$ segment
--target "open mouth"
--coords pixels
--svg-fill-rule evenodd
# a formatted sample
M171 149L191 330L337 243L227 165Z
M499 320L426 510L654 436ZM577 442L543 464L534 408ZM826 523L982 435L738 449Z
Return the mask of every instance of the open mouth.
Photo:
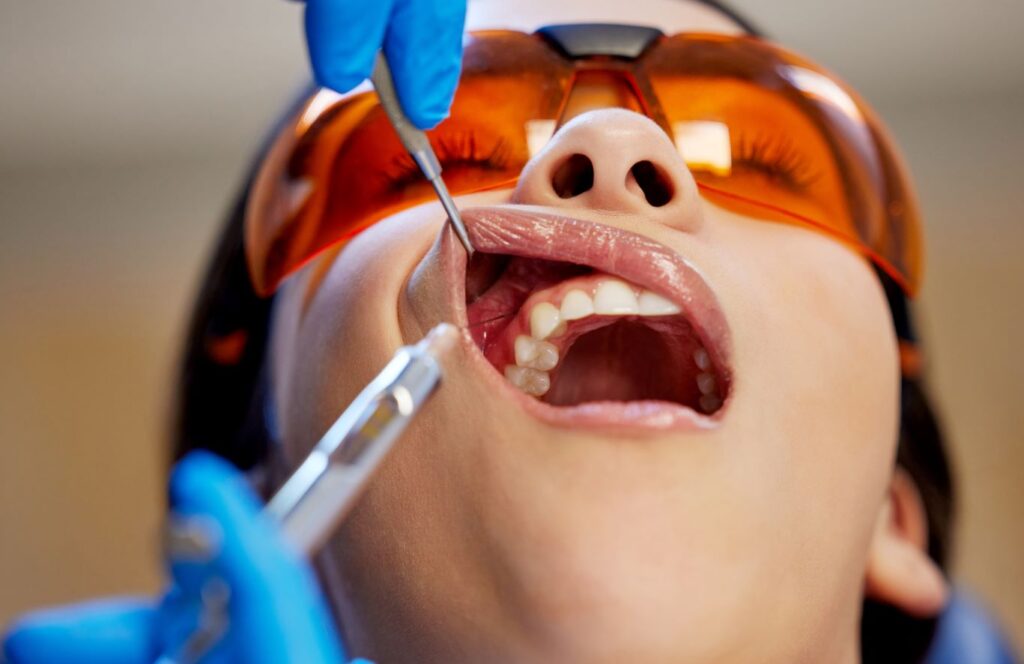
M530 410L576 424L583 419L595 424L654 424L657 428L682 422L707 426L720 417L729 396L733 373L728 364L728 329L713 292L697 271L678 254L650 238L601 224L519 209L478 207L462 212L477 252L465 269L465 318L473 340L489 364L512 387L540 407Z

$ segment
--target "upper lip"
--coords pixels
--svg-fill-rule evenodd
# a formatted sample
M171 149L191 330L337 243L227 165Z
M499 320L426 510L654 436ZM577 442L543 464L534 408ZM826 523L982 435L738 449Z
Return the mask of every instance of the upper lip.
M581 264L619 277L669 298L676 303L693 326L718 369L727 381L731 382L729 327L715 293L696 267L668 246L646 236L609 225L522 207L477 207L460 210L473 246L477 251ZM465 297L466 254L449 233L445 260L452 308L457 325L467 325Z

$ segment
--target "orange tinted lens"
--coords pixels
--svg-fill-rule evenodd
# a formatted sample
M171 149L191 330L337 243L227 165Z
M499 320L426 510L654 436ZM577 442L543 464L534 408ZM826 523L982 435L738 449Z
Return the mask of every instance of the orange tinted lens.
M583 70L573 74L570 86L570 91L558 115L559 124L564 124L575 117L591 110L607 108L624 108L638 113L649 114L645 102L634 87L630 85L629 75L619 71L597 70Z
M855 246L912 293L916 288L921 267L921 243L916 204L899 158L874 115L853 92L813 64L756 39L705 35L682 35L660 40L636 62L595 58L571 63L536 36L504 31L474 33L465 49L463 72L449 119L427 134L443 165L446 185L456 195L510 184L561 123L592 108L625 107L651 116L672 135L705 195L716 204L746 215L812 227ZM246 220L247 255L257 292L269 295L283 278L328 246L345 240L378 220L435 197L398 140L372 92L326 101L328 92L313 97L293 131L280 135L255 183Z
M705 195L714 203L743 214L817 228L857 247L912 293L916 287L921 267L920 232L915 201L900 161L874 115L853 92L813 64L753 38L690 35L663 39L644 56L641 66L659 100L675 140Z
M282 279L324 249L347 239L378 220L415 205L437 199L398 139L372 91L338 101L325 111L316 113L316 96L305 111L316 118L306 127L300 119L295 134L285 137L280 153L289 153L288 162L270 171L284 172L291 195L270 194L282 190L282 183L267 177L257 181L247 218L247 253L254 282L260 294L270 294ZM510 183L517 177L533 151L550 137L572 72L570 64L533 36L512 31L476 33L465 47L462 75L449 118L427 134L443 167L444 181L454 196Z

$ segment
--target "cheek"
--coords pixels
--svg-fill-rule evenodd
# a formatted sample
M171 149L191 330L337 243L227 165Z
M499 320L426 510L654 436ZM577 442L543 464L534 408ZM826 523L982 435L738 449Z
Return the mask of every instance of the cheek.
M894 441L898 378L896 341L886 303L876 276L866 261L830 239L796 228L766 226L764 245L762 315L766 340L769 335L776 352L760 357L768 378L779 388L773 393L781 413L788 413L787 422L811 434L817 433L836 443L821 446L843 455L845 441L866 453L867 458L881 458L888 463Z
M337 416L339 406L349 402L386 363L397 348L407 342L399 328L396 304L409 270L426 250L440 225L442 214L438 205L425 205L384 220L354 238L341 252L326 252L289 280L275 302L274 359L275 401L283 439L289 449L288 460L294 465Z
M899 377L896 340L885 297L869 263L835 241L808 230L738 217L713 208L709 212L712 246L721 247L724 255L709 262L717 267L733 326L737 371L735 390L737 414L735 443L745 448L738 457L746 460L748 480L763 491L764 504L780 512L791 527L789 544L811 554L856 566L862 557L878 506L892 471L898 423Z
M444 319L440 314L441 302L430 302L420 307L429 311L411 310L404 295L412 270L434 242L446 218L439 203L429 203L388 217L359 234L339 251L327 251L287 281L276 299L273 338L274 403L291 464L297 462L339 414L339 405L349 403L377 372L386 364L399 346L420 340L432 325ZM455 198L458 206L505 202L510 194L506 191Z
M847 438L882 439L888 449L893 443L898 387L898 353L893 327L882 288L869 263L851 250L821 234L795 227L739 217L715 210L712 243L724 253L710 264L720 266L736 320L734 330L741 368L739 380L756 380L758 392L774 384L776 389L758 394L780 409L771 415L804 426L824 427Z

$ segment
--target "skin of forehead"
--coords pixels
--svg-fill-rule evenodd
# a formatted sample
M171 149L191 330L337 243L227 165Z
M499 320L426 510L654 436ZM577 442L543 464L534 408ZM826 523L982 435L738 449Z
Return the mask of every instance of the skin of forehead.
M659 28L666 34L685 32L707 32L725 34L743 34L743 30L720 12L709 6L687 0L469 0L467 16L467 29L507 29L531 32L545 25L580 22L638 24Z

